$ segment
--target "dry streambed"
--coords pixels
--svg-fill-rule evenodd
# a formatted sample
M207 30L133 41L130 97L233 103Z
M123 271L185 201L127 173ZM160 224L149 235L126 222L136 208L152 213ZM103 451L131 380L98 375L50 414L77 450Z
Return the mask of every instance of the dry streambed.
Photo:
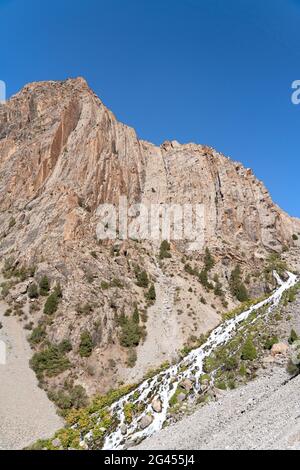
M8 306L4 302L0 302L0 321L2 324L0 331L0 340L4 341L6 345L6 365L0 364L0 450L15 450L23 448L39 438L47 437L63 425L62 420L57 416L54 405L49 401L44 391L39 388L35 375L29 366L29 362L31 351L26 339L26 334L22 327L14 317L5 317L4 314Z

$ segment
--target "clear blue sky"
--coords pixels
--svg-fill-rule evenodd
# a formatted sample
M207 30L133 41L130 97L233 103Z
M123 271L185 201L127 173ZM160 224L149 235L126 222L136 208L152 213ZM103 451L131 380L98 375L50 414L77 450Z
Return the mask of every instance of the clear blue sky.
M291 83L300 78L300 0L38 0L0 0L1 28L0 32L1 48L0 79L7 81L8 95L13 94L27 82L80 76L84 76L105 104L114 111L118 119L134 127L140 137L159 144L166 139L176 139L182 142L192 141L209 145L254 169L257 176L264 181L276 202L293 215L300 216L299 197L300 147L300 107L291 104Z

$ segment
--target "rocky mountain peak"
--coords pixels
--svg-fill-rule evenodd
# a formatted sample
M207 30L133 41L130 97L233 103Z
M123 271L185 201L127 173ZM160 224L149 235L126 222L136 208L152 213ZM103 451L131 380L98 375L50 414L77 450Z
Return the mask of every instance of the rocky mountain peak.
M31 308L29 317L35 326L43 324L48 338L53 344L69 337L73 346L72 360L77 373L77 381L91 393L114 386L121 376L124 381L137 380L151 367L159 366L165 359L172 360L188 340L212 328L219 322L222 311L238 303L230 292L229 283L232 272L238 263L244 280L249 279L249 291L259 295L269 288L257 273L262 276L264 263L271 253L295 252L299 247L300 222L290 217L274 204L264 185L256 179L252 171L207 146L166 141L159 147L139 139L133 129L119 122L87 85L83 77L64 81L37 82L27 85L0 108L0 257L10 267L5 273L30 272L29 267L35 266L35 276L27 282L38 283L46 274L52 289L58 281L63 289L63 297L50 323L44 314L43 297L29 302L26 293L29 283L11 292L9 299L14 308L20 300ZM104 203L118 203L120 196L126 196L129 203L160 204L204 204L205 246L201 249L188 252L186 240L171 240L170 251L159 251L159 243L148 240L139 242L133 239L99 243L96 236L97 208ZM140 320L133 345L121 330L127 324L120 322L120 317L130 319L137 306ZM89 332L93 349L90 359L77 360L82 331ZM208 247L214 259L213 268L207 273L204 268L204 249ZM129 371L126 365L133 362L136 354L137 367ZM97 372L88 374L87 365ZM99 365L108 372L101 375Z

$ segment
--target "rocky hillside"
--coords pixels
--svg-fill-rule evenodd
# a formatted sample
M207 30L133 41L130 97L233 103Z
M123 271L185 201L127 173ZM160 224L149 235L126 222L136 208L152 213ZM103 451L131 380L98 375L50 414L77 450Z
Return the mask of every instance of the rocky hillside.
M200 407L190 416L186 416L179 422L157 434L140 444L139 449L194 449L259 450L271 449L276 450L300 450L300 420L299 395L300 375L293 376L286 371L289 357L288 348L293 349L292 340L296 332L300 333L300 294L293 301L281 309L281 315L270 319L268 327L282 343L273 345L271 351L266 350L263 356L256 364L252 361L252 369L256 371L252 381L234 390L217 390L207 398L206 403ZM300 344L298 339L298 349Z
M275 205L263 184L256 179L252 172L207 146L166 142L159 147L138 139L134 130L118 122L81 77L60 82L44 82L30 84L0 108L0 254L5 282L2 292L10 306L7 315L17 315L28 331L30 342L35 353L31 365L53 400L62 408L82 405L86 400L86 396L141 379L149 369L177 359L180 354L197 344L199 337L218 324L222 313L250 297L257 297L269 292L273 285L269 275L273 267L284 269L284 257L292 269L297 268L299 245L300 221L291 218ZM129 204L198 203L204 205L205 249L191 251L188 241L164 243L134 240L107 242L97 241L96 228L98 223L97 208L102 203L118 203L120 195L127 196Z

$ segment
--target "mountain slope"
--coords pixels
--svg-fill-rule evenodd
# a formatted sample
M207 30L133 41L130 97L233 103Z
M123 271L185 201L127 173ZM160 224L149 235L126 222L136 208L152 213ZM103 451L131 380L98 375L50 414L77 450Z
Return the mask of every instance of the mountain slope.
M23 323L42 335L37 343L32 341L35 351L40 352L68 338L72 350L63 352L72 365L53 374L43 369L39 377L44 387L54 392L61 391L67 381L70 388L81 384L89 395L132 380L140 380L150 367L157 367L166 360L175 360L184 345L192 346L195 339L218 324L222 312L239 304L228 288L231 274L237 264L251 296L261 296L273 286L263 275L263 268L270 253L285 251L289 258L289 248L298 251L299 243L295 235L300 232L300 221L291 218L276 206L262 183L258 181L250 170L205 146L167 142L159 147L138 139L134 130L120 123L94 94L82 78L57 82L32 83L0 107L0 254L7 279L6 298ZM96 238L98 204L109 203L117 204L121 195L127 196L129 204L200 203L205 207L205 245L213 255L214 262L208 273L208 282L199 282L199 274L205 265L204 250L190 251L187 241L171 241L170 258L159 260L159 242L130 240L99 243ZM45 296L28 299L30 285L39 283L45 275L49 279L51 293L59 282L63 293L55 312L44 314ZM169 330L158 348L153 319L148 316L159 315L161 300L168 315L167 324L178 326ZM153 282L158 299L149 301L147 294ZM83 332L90 348L87 355L82 355ZM138 328L130 322L137 307L139 315ZM146 270L148 280L144 284L139 281L140 270ZM218 281L222 284L222 295L215 293ZM135 328L136 338L130 336L130 327ZM146 350L147 360L142 359Z

